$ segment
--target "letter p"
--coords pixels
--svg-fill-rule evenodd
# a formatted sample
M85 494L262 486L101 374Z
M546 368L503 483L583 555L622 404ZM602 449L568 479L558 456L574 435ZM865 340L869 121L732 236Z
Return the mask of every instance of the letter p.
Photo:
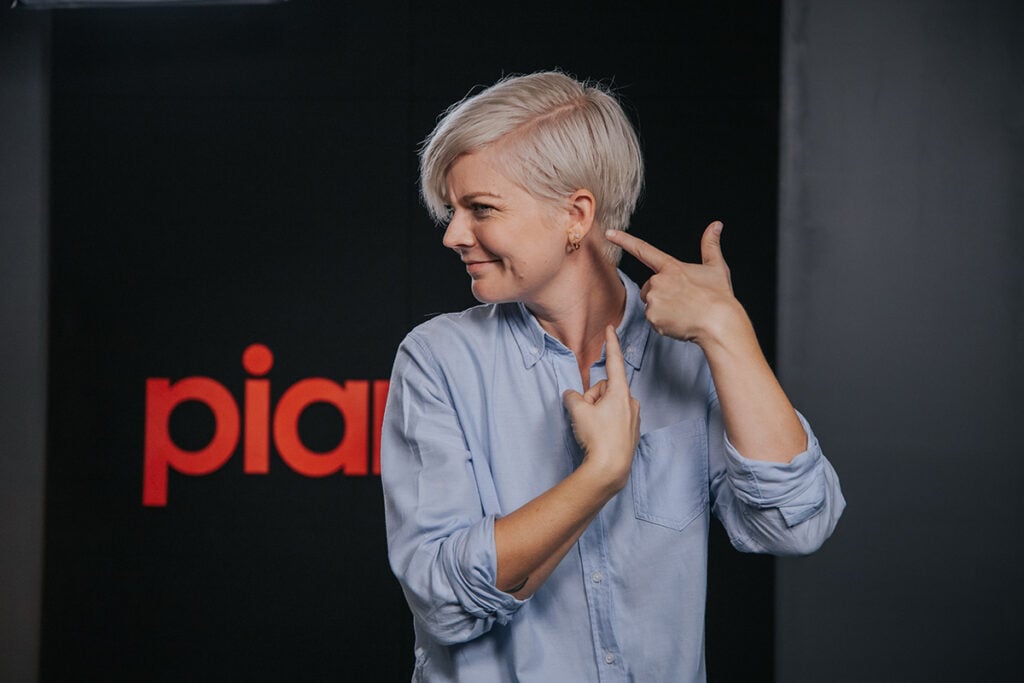
M151 378L146 380L145 444L143 482L143 505L149 507L163 507L167 505L169 467L180 473L195 476L206 475L218 469L230 458L238 443L240 424L238 407L228 390L218 382L204 377L189 377L174 383L165 378ZM175 408L185 401L198 401L209 407L215 417L215 432L209 443L199 450L189 451L179 448L170 437L169 420Z

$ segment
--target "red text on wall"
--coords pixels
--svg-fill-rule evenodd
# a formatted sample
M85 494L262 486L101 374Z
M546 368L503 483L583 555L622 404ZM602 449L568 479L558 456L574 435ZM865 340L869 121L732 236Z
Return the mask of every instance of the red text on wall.
M208 377L189 377L173 382L166 378L146 379L143 481L143 506L164 507L168 503L168 471L193 476L207 475L221 468L234 454L242 437L243 469L246 474L259 475L269 473L271 439L280 458L295 472L310 477L325 477L340 471L347 476L380 475L380 433L388 387L388 380L348 380L340 382L318 377L302 379L286 389L274 407L270 403L270 380L263 378L273 366L273 354L263 344L252 344L243 352L242 365L251 377L246 378L241 411L237 401L224 385ZM299 417L313 403L328 403L339 412L345 423L344 435L336 447L326 452L314 452L304 444L299 433ZM196 450L186 450L178 446L171 437L169 426L171 415L178 406L191 400L208 406L214 418L214 434L205 446Z

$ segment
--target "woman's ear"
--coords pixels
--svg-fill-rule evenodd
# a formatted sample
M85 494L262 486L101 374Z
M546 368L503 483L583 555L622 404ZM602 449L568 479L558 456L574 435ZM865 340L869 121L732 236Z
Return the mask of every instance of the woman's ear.
M577 189L569 198L570 233L576 233L581 241L585 238L593 226L596 207L596 201L594 195L587 189Z

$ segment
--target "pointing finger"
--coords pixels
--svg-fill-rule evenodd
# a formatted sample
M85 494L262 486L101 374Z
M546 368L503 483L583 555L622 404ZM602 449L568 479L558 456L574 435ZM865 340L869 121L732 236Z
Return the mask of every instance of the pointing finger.
M610 242L624 249L653 271L657 273L667 265L676 259L645 241L624 231L614 230L607 230L606 236Z
M609 388L620 386L627 387L627 382L622 351L614 327L609 324L606 328L606 372L608 379Z

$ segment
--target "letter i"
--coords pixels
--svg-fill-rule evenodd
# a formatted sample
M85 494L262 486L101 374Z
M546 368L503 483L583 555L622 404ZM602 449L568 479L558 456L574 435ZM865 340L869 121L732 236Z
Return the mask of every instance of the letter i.
M389 386L389 380L373 380L372 404L373 408L372 441L372 474L381 475L380 464L381 433Z
M248 474L267 474L269 469L270 381L263 379L247 379L245 383L244 472ZM270 350L262 344L252 344L243 352L242 363L245 370L252 375L259 377L267 374L273 366L274 359Z

